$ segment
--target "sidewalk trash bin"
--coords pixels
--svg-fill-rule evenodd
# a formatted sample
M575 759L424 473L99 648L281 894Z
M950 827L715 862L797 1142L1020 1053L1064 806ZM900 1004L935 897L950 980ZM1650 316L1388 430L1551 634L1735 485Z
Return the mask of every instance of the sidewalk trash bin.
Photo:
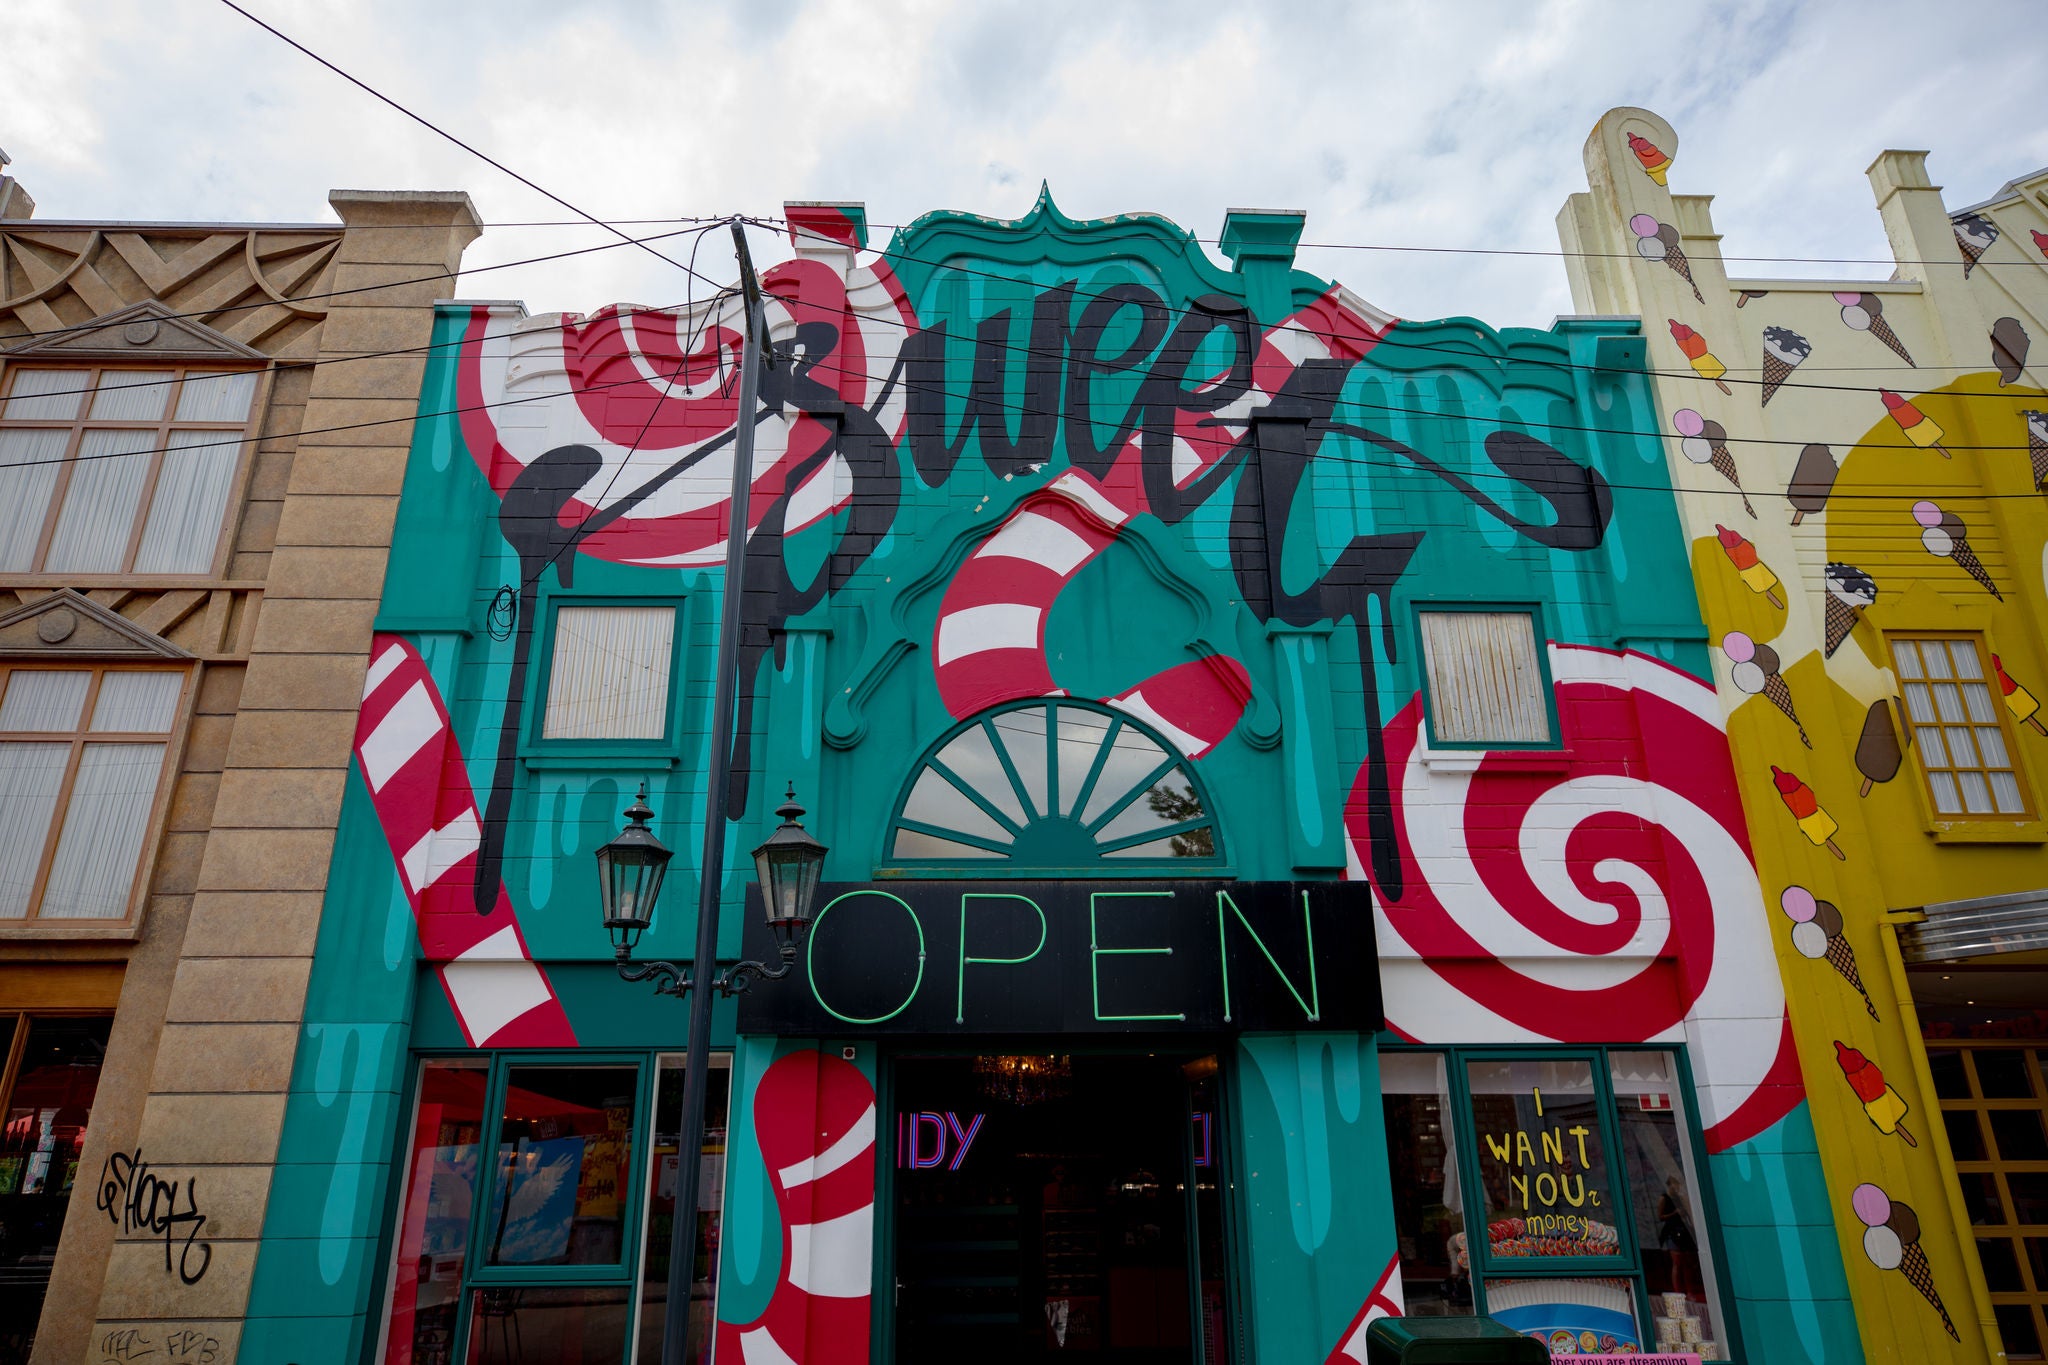
M1545 1344L1485 1316L1452 1316L1444 1317L1388 1317L1373 1322L1367 1330L1367 1365L1548 1365L1550 1354Z

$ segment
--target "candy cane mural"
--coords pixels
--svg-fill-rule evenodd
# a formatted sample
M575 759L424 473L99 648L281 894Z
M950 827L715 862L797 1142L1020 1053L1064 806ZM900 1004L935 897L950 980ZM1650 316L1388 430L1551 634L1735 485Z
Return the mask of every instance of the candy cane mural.
M534 961L502 883L490 886L496 913L485 918L473 910L472 885L477 876L480 833L477 803L440 693L418 650L398 636L376 636L354 746L355 761L369 791L415 917L423 957L435 966L453 1012L471 1046L574 1046L575 1035L544 969Z
M1389 1028L1425 1042L1690 1042L1706 1078L1697 1093L1708 1147L1719 1152L1760 1133L1785 1116L1802 1095L1781 987L1717 701L1708 684L1641 654L1554 643L1549 648L1567 766L1562 773L1510 753L1431 755L1418 699L1402 710L1386 731L1404 882L1398 894L1375 884ZM1355 844L1365 830L1362 782L1346 815ZM1370 877L1363 858L1355 858L1351 875Z
M863 1365L868 1357L875 1181L876 1097L872 1086L858 1066L812 1048L779 1057L763 1072L753 1098L754 1140L768 1173L782 1227L781 1271L762 1314L749 1323L718 1322L718 1359L738 1365Z

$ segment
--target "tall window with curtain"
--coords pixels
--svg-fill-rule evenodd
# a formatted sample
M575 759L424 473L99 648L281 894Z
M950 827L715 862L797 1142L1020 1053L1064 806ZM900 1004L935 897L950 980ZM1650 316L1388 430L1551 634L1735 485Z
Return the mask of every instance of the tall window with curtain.
M83 366L10 369L0 404L0 573L203 575L215 565L257 388L258 372L169 367L148 369Z
M0 665L0 875L0 921L119 921L130 917L142 857L165 782L166 754L189 674L185 670L129 667L56 667Z

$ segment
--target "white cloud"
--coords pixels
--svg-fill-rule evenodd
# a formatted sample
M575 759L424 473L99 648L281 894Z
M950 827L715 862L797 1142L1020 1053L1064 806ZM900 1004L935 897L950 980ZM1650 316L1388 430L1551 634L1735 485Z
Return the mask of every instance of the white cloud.
M1580 147L1598 115L1615 104L1646 104L1677 126L1673 189L1710 194L1729 255L1882 257L1885 244L1861 169L1885 146L1925 147L1953 205L1972 201L2048 161L2048 123L2036 111L2048 66L2048 9L2020 0L1971 4L1947 22L1904 0L1846 6L1763 0L1639 7L1561 0L1540 4L983 3L632 4L441 3L248 0L254 10L316 51L584 209L613 219L778 210L784 199L865 199L873 222L898 223L937 207L1011 216L1027 211L1042 178L1077 216L1153 209L1210 238L1235 203L1306 208L1309 242L1556 251L1552 220L1565 195L1584 186ZM322 219L329 187L467 188L494 223L568 214L356 90L212 0L15 0L9 7L9 79L0 89L0 138L46 218ZM1539 325L1570 306L1556 258L1308 248L1300 262L1406 317L1472 314L1499 325ZM624 247L562 262L471 275L464 295L525 298L537 311L681 299L681 272L643 251ZM469 253L472 268L606 241L601 229L493 228ZM705 241L699 268L720 280L732 272L723 236ZM1811 266L1811 273L1887 275L1886 267Z

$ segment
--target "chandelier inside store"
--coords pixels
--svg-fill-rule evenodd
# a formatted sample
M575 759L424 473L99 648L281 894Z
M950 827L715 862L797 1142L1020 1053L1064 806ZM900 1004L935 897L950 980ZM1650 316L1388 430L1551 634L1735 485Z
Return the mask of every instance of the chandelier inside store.
M1025 1106L1067 1095L1071 1079L1071 1058L1066 1055L1005 1055L978 1057L974 1065L974 1073L984 1094L995 1100L1018 1106Z

